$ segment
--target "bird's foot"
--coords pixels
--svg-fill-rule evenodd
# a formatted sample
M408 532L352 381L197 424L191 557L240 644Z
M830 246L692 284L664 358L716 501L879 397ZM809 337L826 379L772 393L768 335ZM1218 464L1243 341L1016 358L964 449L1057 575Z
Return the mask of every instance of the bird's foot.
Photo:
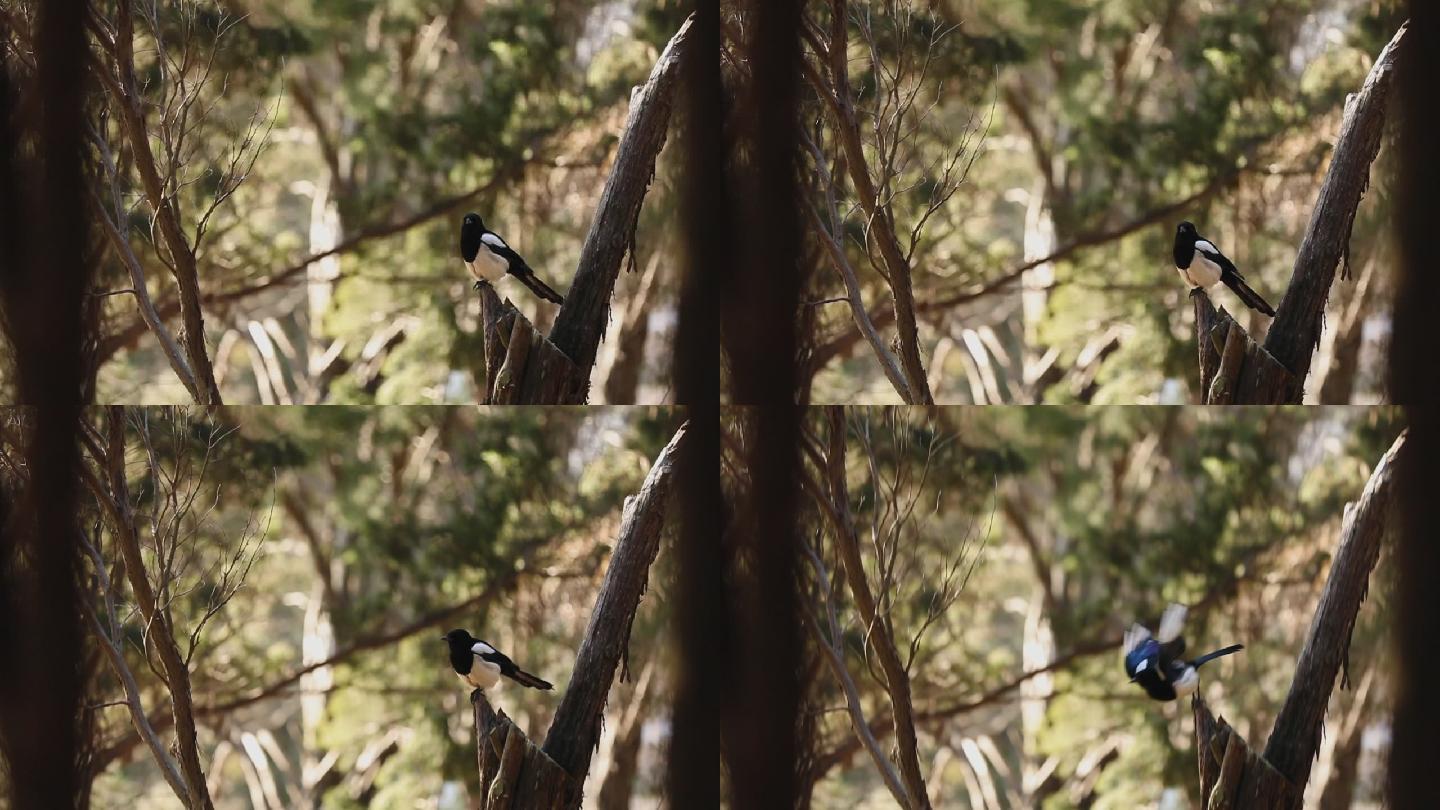
M483 692L480 688L475 688L470 694L470 701L473 703L478 702L483 696Z
M477 280L473 285L473 290L478 293L482 290L482 286L485 282Z

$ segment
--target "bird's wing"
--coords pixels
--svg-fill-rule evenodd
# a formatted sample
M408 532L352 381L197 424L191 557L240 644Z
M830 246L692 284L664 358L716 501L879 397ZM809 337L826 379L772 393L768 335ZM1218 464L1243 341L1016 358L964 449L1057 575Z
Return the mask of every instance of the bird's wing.
M1125 633L1122 645L1122 658L1127 656L1152 636L1150 632L1146 627L1134 622Z
M1202 239L1196 241L1195 246L1196 250L1221 268L1223 273L1231 273L1243 280L1243 278L1234 264L1209 241Z
M1180 636L1183 630L1188 609L1183 605L1172 603L1165 609L1156 633L1156 639L1163 643L1167 643Z
M509 250L508 246L502 238L493 232L486 232L481 237L482 241L488 245Z
M493 647L482 641L476 641L476 643L472 645L471 649L475 654L483 656L488 655L492 655L497 652Z

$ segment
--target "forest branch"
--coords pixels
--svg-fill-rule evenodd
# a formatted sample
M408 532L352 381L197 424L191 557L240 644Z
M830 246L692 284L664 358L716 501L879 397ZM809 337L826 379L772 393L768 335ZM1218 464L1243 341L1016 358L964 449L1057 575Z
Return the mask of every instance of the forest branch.
M825 471L832 508L832 525L836 548L843 563L843 570L859 615L863 622L868 645L874 649L884 675L884 683L895 719L898 764L910 808L930 808L928 793L920 768L908 669L901 659L888 614L879 611L860 556L858 532L851 514L846 472L846 429L844 408L830 405L827 409L828 427L828 445L825 460Z
M142 557L139 534L126 476L125 408L111 405L106 412L105 472L108 486L114 537L124 562L124 572L147 630L147 646L153 646L161 662L164 683L169 693L176 728L175 745L187 792L187 807L208 810L213 807L199 757L196 722L186 655L179 648L168 604L158 599ZM162 579L162 592L166 586Z

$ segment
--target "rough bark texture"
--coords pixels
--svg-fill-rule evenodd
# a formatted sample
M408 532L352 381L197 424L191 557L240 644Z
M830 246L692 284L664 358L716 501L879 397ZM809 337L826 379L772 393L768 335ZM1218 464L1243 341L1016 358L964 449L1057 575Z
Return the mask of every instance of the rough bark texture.
M887 616L880 613L869 585L860 555L858 535L849 508L849 498L845 478L845 434L844 409L838 406L830 406L827 410L829 425L829 445L826 461L831 495L839 514L841 528L835 532L836 545L844 565L844 573L858 611L865 625L865 635L880 662L895 718L895 732L897 743L897 763L912 808L930 808L930 802L918 760L918 750L908 672L902 660Z
M528 738L503 711L497 712L489 704L480 689L471 693L476 730L477 764L480 775L480 792L476 806L484 810L560 810L565 807L566 796L573 790L572 778Z
M507 299L502 301L490 285L480 285L485 363L481 373L476 373L476 381L482 389L478 398L481 404L564 404L566 393L579 381L588 381L588 369L582 370L548 339Z
M677 449L683 442L686 430L683 425L656 459L638 495L627 499L619 535L569 681L545 740L544 752L572 777L568 806L576 806L599 736L603 712L616 667L625 659L634 615L647 585L649 569L657 554L665 517Z
M1297 256L1291 281L1277 308L1277 314L1264 344L1267 351L1295 376L1295 382L1284 401L1300 402L1303 382L1309 371L1312 354L1318 343L1325 307L1338 265L1347 256L1355 212L1368 183L1369 168L1379 149L1397 52L1406 35L1406 26L1402 26L1378 57L1360 91L1350 100L1329 166Z
M608 326L612 293L625 255L632 247L638 214L654 173L655 160L665 140L673 104L674 89L693 20L687 18L659 57L646 83L633 94L630 111L613 166L582 249L578 269L551 333L551 342L584 372L570 378L559 404L583 404L589 395L589 374L594 365L598 346Z
M1394 460L1405 444L1403 433L1376 466L1358 503L1346 510L1339 546L1298 661L1292 683L1265 748L1265 758L1294 785L1305 785L1319 746L1324 717L1336 676L1347 664L1350 640L1360 605L1368 590L1370 573L1375 564L1387 524Z
M1272 403L1285 402L1298 386L1293 375L1248 334L1223 307L1216 308L1202 289L1191 291L1191 299L1194 306L1202 401L1206 405Z
M1250 747L1245 740L1222 719L1216 719L1197 692L1192 699L1201 789L1199 806L1212 810L1248 810L1299 806L1303 792L1297 789Z

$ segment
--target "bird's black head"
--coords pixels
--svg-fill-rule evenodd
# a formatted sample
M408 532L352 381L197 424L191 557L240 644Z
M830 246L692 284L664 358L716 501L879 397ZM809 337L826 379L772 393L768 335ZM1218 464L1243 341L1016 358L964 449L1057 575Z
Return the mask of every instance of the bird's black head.
M484 225L483 221L479 215L473 212L465 214L462 224L467 227L478 227L483 229Z
M1184 234L1192 234L1196 232L1195 226L1190 221L1181 221L1177 227L1177 233Z
M447 641L452 648L457 648L466 649L472 646L476 640L465 629L453 629L440 638Z

